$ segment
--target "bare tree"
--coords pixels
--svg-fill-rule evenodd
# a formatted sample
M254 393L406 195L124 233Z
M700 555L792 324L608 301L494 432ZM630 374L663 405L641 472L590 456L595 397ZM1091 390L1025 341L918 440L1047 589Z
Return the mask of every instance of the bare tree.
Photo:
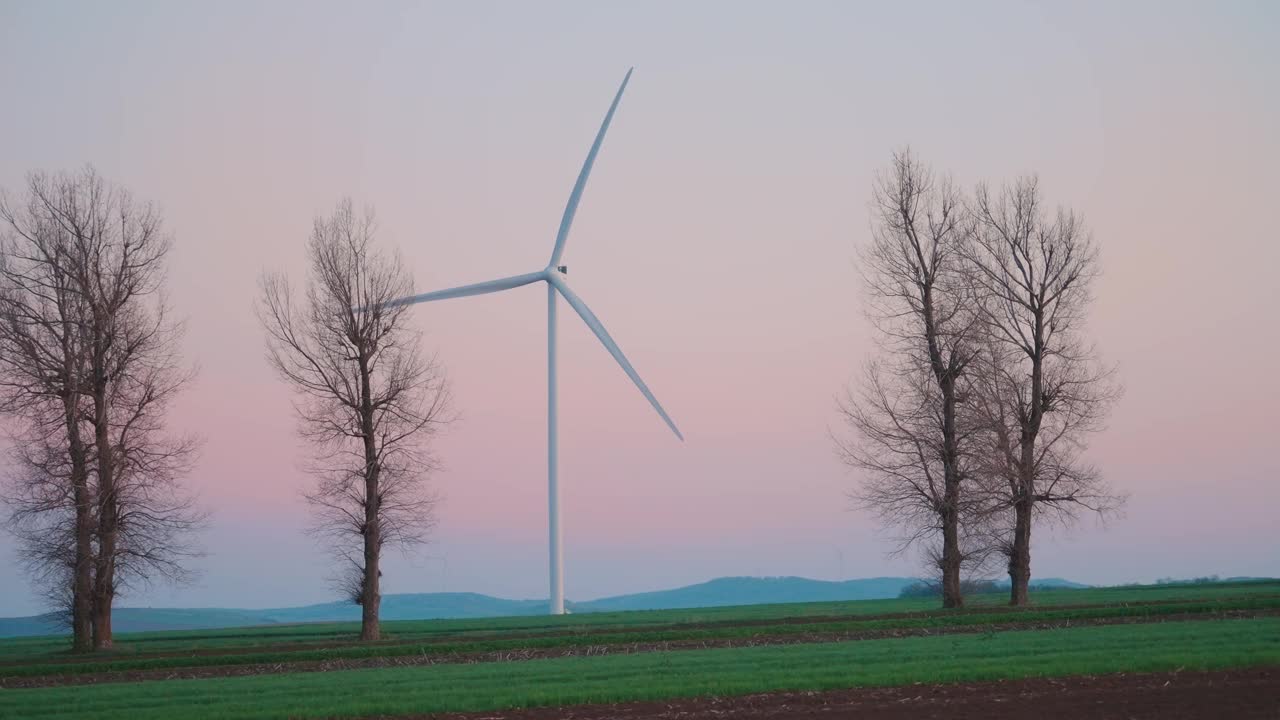
M30 175L25 201L14 201L6 196L0 203L0 220L5 224L0 252L0 389L5 413L16 418L13 472L6 484L6 499L11 511L9 526L21 541L25 567L61 611L67 611L75 651L92 649L92 563L95 514L89 484L90 443L82 429L88 371L83 330L87 313L70 268L72 238L50 214L43 199L52 196L54 180L41 174Z
M24 360L18 354L4 366L9 391L35 395L41 383L62 401L65 444L48 458L65 458L76 521L73 618L83 610L83 523L89 520L91 543L89 604L94 648L112 646L111 611L118 589L129 582L156 577L182 579L182 561L193 552L186 538L204 519L179 483L195 454L195 440L171 436L164 427L166 408L190 377L177 355L182 327L169 320L162 292L170 243L157 212L87 169L81 173L52 176L32 174L27 185L28 197L22 213L5 211L15 239L6 246L3 309L8 345L23 344L28 358L44 357L48 370L37 374L16 366ZM60 476L27 458L28 478ZM85 493L79 493L79 473L88 473ZM32 404L25 409L28 428L33 427Z
M962 607L961 573L968 551L962 544L962 524L970 501L966 494L968 445L972 430L963 416L966 374L973 357L974 318L963 281L963 247L970 232L962 198L949 178L940 178L906 151L894 155L891 173L879 179L874 191L874 223L871 243L861 251L861 265L869 297L869 314L879 333L885 357L869 366L859 394L851 392L841 409L856 439L840 446L846 462L866 474L855 497L888 524L904 529L902 550L923 540L941 575L944 607Z
M1097 470L1081 459L1088 434L1099 429L1119 391L1110 369L1100 365L1093 348L1081 336L1084 315L1091 300L1090 284L1099 272L1097 249L1079 217L1069 210L1045 212L1036 178L1024 178L996 193L979 186L975 198L976 233L965 251L977 307L981 314L985 349L974 387L975 404L985 429L980 475L995 501L988 506L998 520L996 541L1008 558L1012 605L1027 604L1033 520L1043 514L1064 520L1080 510L1104 512L1117 508L1122 499L1108 492Z
M375 226L371 212L358 217L347 200L328 218L316 220L308 245L309 272L305 299L298 304L284 274L264 275L258 314L266 332L267 357L274 368L295 392L300 434L319 451L310 468L318 481L307 497L315 515L314 529L329 545L341 565L334 577L341 591L362 606L362 640L379 639L380 561L385 546L407 548L424 542L433 524L434 497L425 482L435 465L426 442L450 418L448 385L435 360L421 355L419 334L410 327L404 306L387 304L412 292L412 281L398 255L381 253L374 245Z

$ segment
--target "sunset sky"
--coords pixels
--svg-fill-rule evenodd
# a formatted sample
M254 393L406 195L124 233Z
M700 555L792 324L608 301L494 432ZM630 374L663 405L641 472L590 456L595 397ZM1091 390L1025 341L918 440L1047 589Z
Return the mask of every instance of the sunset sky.
M213 514L197 584L131 592L121 605L273 607L331 600L325 556L303 532L306 447L295 437L289 392L268 368L252 303L264 268L301 274L310 222L346 196L377 210L380 243L400 249L422 291L542 269L565 202L600 119L628 67L636 67L578 213L565 256L570 277L687 436L678 442L585 327L561 305L561 455L567 595L570 600L678 586L724 575L798 575L828 579L920 573L916 557L888 558L889 538L845 497L857 479L835 456L836 400L874 350L853 257L868 234L872 177L904 145L966 186L1038 172L1048 200L1081 211L1101 248L1103 269L1088 329L1104 357L1117 365L1127 392L1089 454L1129 501L1124 515L1103 526L1090 519L1037 536L1032 574L1101 584L1203 574L1280 576L1280 444L1277 439L1280 268L1280 4L1263 2L1037 3L140 3L0 2L0 188L19 191L26 171L76 169L87 163L162 209L173 237L170 300L189 325L184 351L200 372L171 421L207 439L191 483ZM444 468L431 480L442 498L432 544L411 557L392 556L383 592L472 591L517 598L546 597L545 291L541 286L417 307L412 315L451 378L460 419L435 445ZM41 607L0 537L0 615L31 614Z

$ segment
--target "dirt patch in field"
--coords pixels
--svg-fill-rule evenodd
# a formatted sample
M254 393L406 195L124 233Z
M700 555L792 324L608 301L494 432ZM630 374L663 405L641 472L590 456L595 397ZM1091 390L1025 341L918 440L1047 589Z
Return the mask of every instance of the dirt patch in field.
M165 668L26 677L0 677L0 689L224 677L299 672L324 672L356 669L522 661L562 657L592 657L654 652L850 641L960 634L990 634L1000 632L1053 629L1086 626L1137 624L1222 619L1239 619L1280 615L1280 610L1238 611L1159 616L1128 616L1052 622L1019 622L927 628L890 629L866 631L807 633L648 643L623 643L546 648L529 648L467 653L438 653L313 661Z
M783 692L724 698L698 698L653 702L574 706L479 713L414 716L419 720L683 720L742 718L749 720L853 719L862 720L988 720L995 718L1014 720L1190 720L1194 719L1273 720L1280 717L1280 667L1224 671L1124 674L944 685L918 685L819 692Z
M859 615L854 614L681 622L621 626L591 625L508 632L484 630L402 638L393 637L373 642L358 641L353 633L351 640L303 641L229 647L202 648L182 651L136 652L119 651L109 654L82 655L70 654L0 662L0 675L5 667L22 666L38 663L54 667L60 664L73 664L184 657L212 657L277 652L298 652L360 646L422 646L493 639L514 640L568 637L588 638L594 635L757 627L786 627L843 622L870 622L905 619L934 619L944 623L952 618L976 615L1082 610L1128 607L1175 607L1205 603L1204 599L1178 599L1113 603L1014 607L1006 606L988 606L949 611L935 610ZM944 626L911 634L933 634L945 632L977 632L973 630L952 630ZM1225 611L1195 611L1187 615L1193 617L1221 617ZM1231 596L1210 600L1223 603L1247 599L1252 596ZM1089 624L1091 620L1081 619L1074 624ZM1181 616L1171 613L1163 617L1173 619ZM0 677L0 687L4 687L4 680Z

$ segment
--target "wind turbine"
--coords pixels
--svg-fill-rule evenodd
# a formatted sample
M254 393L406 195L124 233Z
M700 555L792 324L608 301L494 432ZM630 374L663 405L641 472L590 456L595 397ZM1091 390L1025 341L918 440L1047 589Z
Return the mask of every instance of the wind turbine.
M683 441L682 434L596 316L580 297L571 290L566 281L567 267L560 264L568 235L586 183L609 126L632 73L633 67L626 74L596 136L572 190L557 233L554 247L547 266L539 271L417 295L393 301L387 305L405 305L498 292L538 282L547 283L548 379L548 503L549 525L550 607L551 614L564 614L563 553L560 519L558 473L556 334L557 322L557 293L563 296L614 358L677 437Z

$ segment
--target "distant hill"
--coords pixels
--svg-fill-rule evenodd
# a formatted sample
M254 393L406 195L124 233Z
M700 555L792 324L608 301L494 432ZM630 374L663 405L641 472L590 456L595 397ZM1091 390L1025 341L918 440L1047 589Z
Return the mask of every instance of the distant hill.
M888 577L842 581L826 581L795 577L725 577L694 585L668 590L617 596L572 605L572 610L579 612L661 609L800 602L838 601L895 598L902 588L914 582L912 578Z
M44 616L31 616L27 617L20 617L0 618L0 637L18 637L25 636L58 634L60 631L58 627Z
M380 612L381 620L401 620L447 618L469 618L542 614L548 611L549 603L544 600L508 600L476 593L426 593L422 594L391 594L383 597ZM352 602L338 601L324 604L259 611L275 623L360 621L362 608Z
M133 608L121 607L113 610L113 629L117 632L205 629L267 625L276 622L267 615L268 611L210 608ZM49 615L26 617L0 618L0 637L8 637L59 634L64 632L55 618Z
M116 608L113 613L113 628L115 632L165 631L209 629L317 622L360 621L361 607L352 603L339 601L298 607L254 610L210 608ZM380 615L383 620L466 618L544 614L549 610L546 600L508 600L475 593L431 593L427 594L392 594L383 597ZM58 634L64 631L51 616L0 618L0 637L13 637Z
M1083 589L1093 587L1093 586L1072 581L1060 578L1033 578L1030 583L1030 587L1034 588L1051 589ZM1011 583L1007 578L998 583L999 586L1006 589L1011 587Z
M826 581L795 577L726 577L674 589L609 597L590 601L567 603L571 613L599 612L801 602L840 601L896 598L904 588L916 582L914 578L886 577L840 581ZM112 623L117 632L209 629L312 622L359 621L361 608L349 602L334 602L297 607L254 610L214 608L117 608ZM384 596L380 616L385 620L468 618L545 614L549 603L545 600L510 600L474 593L428 593L424 594L393 594ZM48 616L0 618L0 637L56 634L62 632ZM1055 577L1034 581L1036 587L1080 588L1088 586Z
M965 595L998 594L1010 592L1011 582L1007 578L1002 580L988 579L966 579L961 581L961 592ZM940 581L936 579L924 580L918 580L903 588L899 595L900 598L941 598L942 592ZM1084 589L1092 586L1058 578L1032 579L1028 587L1032 591L1071 589Z

